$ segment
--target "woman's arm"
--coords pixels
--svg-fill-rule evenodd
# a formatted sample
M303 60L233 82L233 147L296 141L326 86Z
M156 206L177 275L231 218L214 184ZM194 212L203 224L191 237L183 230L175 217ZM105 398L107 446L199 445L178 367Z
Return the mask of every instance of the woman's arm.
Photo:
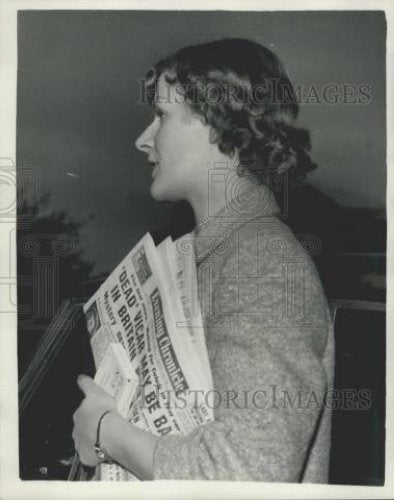
M131 424L116 411L115 401L88 376L81 375L78 379L78 385L86 396L74 415L74 424L73 437L75 444L75 448L79 455L81 461L84 465L97 466L100 462L93 448L96 442L98 421L105 411L110 411L103 419L101 424L100 439L110 457L141 479L153 479L153 458L155 445L158 438L151 434L142 430Z
M212 365L214 384L218 403L214 405L216 420L196 429L187 436L161 436L154 451L154 479L245 480L295 482L300 481L310 445L321 413L326 380L320 360L303 341L305 335L302 330L292 329L287 336L283 330L274 332L275 339L256 339L253 331L257 333L259 328L257 321L254 327L243 321L242 333L238 338L227 335L228 327L215 332L218 340ZM311 395L318 400L317 405L307 403ZM298 404L298 394L302 396Z
M158 438L152 434L142 430L131 424L117 413L111 412L106 416L102 426L102 440L105 445L109 455L124 467L129 470L140 479L149 480L153 480L153 458L155 445Z

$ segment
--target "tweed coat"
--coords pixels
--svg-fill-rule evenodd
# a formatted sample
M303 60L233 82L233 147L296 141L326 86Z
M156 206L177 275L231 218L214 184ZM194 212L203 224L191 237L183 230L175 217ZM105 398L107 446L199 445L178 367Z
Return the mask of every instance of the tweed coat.
M251 192L247 192L212 218L195 237L194 241L197 264L199 296L204 320L206 341L215 392L218 397L214 407L214 421L198 428L187 436L163 436L158 439L154 453L154 479L194 479L299 482L328 482L331 422L330 397L334 372L334 340L330 314L320 280L310 255L319 250L318 238L303 234L297 239L280 219L279 209L271 193L268 199L260 200Z

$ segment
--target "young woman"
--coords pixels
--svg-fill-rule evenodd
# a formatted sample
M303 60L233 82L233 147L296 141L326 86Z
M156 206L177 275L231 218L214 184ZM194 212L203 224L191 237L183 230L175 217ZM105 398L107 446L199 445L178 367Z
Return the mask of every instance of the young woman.
M155 65L147 76L145 88L147 97L156 112L153 121L136 141L137 148L146 153L152 169L151 195L157 200L187 200L193 209L197 225L194 232L199 292L214 388L222 403L215 406L213 422L200 427L187 436L154 436L136 428L118 414L113 400L88 377L80 376L78 383L86 397L75 414L73 438L82 463L93 466L101 462L94 450L98 421L106 413L101 422L101 436L107 454L142 479L207 479L327 482L330 444L330 391L333 381L333 335L327 303L314 265L301 243L313 249L314 239L298 242L289 229L279 218L282 214L273 191L284 191L315 168L308 154L310 134L293 126L298 110L293 88L278 58L267 48L248 40L226 39L185 48Z

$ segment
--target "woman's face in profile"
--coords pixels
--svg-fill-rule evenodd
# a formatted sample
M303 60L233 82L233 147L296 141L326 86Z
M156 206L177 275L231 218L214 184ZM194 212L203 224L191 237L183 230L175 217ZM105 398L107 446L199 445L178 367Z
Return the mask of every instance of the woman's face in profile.
M177 201L183 199L190 201L195 197L200 195L202 190L206 192L208 188L208 168L214 168L214 159L218 151L217 145L210 143L210 127L204 124L183 101L183 97L176 87L167 83L162 74L158 81L157 92L155 98L155 115L151 124L144 130L135 143L136 147L148 155L148 160L153 167L152 176L151 195L157 200Z

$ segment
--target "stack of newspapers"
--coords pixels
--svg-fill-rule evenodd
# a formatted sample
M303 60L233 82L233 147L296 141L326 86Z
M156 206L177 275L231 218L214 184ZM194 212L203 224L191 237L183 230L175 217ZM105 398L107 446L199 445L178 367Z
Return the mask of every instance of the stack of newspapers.
M97 369L95 381L116 399L118 412L132 424L156 435L177 434L187 434L197 427L213 420L213 412L206 403L205 398L196 399L196 394L207 394L212 388L212 381L204 334L204 330L198 301L196 271L193 237L190 233L175 241L169 237L156 247L148 232L120 263L89 301L83 306L95 363ZM101 463L96 470L96 479L118 481L136 479L131 473L117 464Z

